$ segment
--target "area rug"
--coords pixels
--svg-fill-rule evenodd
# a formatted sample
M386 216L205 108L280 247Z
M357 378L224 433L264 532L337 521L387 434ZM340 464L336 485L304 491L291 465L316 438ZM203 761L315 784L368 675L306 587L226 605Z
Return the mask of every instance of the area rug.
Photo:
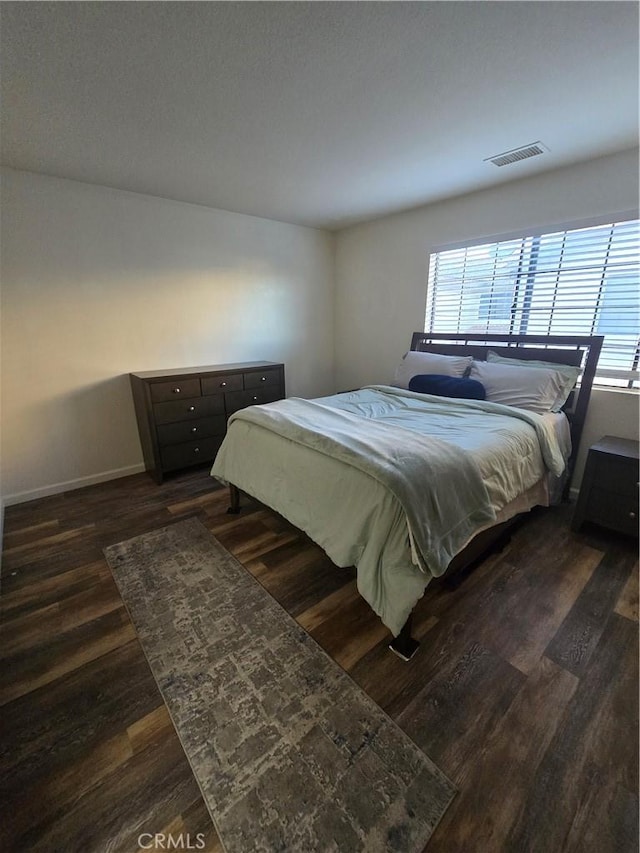
M255 851L340 851L421 851L456 792L451 782L395 723L342 670L197 519L188 519L104 549L106 556L222 842L228 853Z

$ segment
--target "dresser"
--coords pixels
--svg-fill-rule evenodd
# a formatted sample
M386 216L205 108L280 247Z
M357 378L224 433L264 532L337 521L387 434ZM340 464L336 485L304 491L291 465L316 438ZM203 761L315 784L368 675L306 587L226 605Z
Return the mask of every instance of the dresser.
M285 397L284 364L256 361L249 362L131 373L130 381L146 470L161 484L166 473L194 465L213 461L226 432L227 419L233 412L251 405L271 402Z
M586 465L572 524L573 530L578 530L586 520L618 532L638 536L639 456L639 445L637 441L609 436L605 436L589 449Z

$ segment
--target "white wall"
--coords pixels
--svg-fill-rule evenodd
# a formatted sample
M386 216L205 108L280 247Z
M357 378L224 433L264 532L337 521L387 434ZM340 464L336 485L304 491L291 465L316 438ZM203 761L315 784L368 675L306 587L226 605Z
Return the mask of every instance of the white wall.
M639 426L639 397L638 393L595 387L592 392L587 419L576 463L576 474L573 481L573 488L577 491L584 467L589 447L605 435L611 435L638 440Z
M2 172L2 491L7 504L142 469L142 459L127 374L133 371L262 359L284 362L288 394L321 395L334 390L333 335L333 237L323 231L8 169Z
M334 391L334 330L337 388L387 380L409 343L411 331L423 328L429 250L437 245L631 210L638 202L638 153L631 151L352 227L335 235L267 220L12 170L2 172L1 294L2 378L2 496L10 503L142 469L142 462L127 374L131 371L263 358L286 363L287 393L309 397ZM605 433L638 437L637 398L613 392L595 392L585 433L585 446Z
M349 388L372 382L389 381L398 362L409 345L412 332L424 329L429 253L435 246L486 237L542 226L551 226L638 209L638 152L634 150L591 161L380 219L338 232L336 240L336 377L339 388ZM592 399L585 429L585 443L607 433L630 438L638 437L637 396L597 392ZM574 479L574 486L580 482L584 456L584 445Z

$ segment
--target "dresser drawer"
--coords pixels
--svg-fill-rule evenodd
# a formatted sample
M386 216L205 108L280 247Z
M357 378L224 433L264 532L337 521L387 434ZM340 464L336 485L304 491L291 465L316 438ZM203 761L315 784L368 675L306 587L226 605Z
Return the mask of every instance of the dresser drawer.
M153 413L156 424L164 424L186 420L193 420L218 414L224 414L224 401L222 396L212 396L205 397L198 397L176 401L158 403L153 406Z
M595 454L596 462L594 474L594 483L597 488L611 491L619 494L637 498L639 490L638 484L639 480L638 462L628 459L617 458Z
M161 402L179 399L196 397L201 395L200 379L194 378L189 379L155 383L150 384L150 391L152 402L156 403Z
M596 487L590 490L586 511L586 518L611 529L634 535L638 535L638 497L628 497Z
M163 446L213 436L224 436L226 428L226 419L223 414L212 417L166 424L157 427L159 445Z
M216 394L220 394L226 391L239 390L243 390L243 378L241 373L222 375L210 377L203 377L201 381L202 387L202 393L205 395Z
M222 435L168 446L161 449L161 457L163 470L172 470L203 462L208 462L213 460L222 442Z
M244 388L248 390L269 386L275 386L280 384L281 378L280 370L276 369L266 369L260 372L255 371L244 373Z
M258 388L246 391L238 391L225 394L225 402L227 415L231 415L232 413L248 406L262 404L272 402L282 398L281 388L279 386L268 388Z

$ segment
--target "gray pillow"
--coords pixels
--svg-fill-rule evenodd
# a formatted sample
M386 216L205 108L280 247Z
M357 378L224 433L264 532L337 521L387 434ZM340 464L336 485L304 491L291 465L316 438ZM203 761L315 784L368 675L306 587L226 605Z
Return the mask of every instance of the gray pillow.
M479 361L474 361L471 367L469 377L482 383L485 387L487 400L505 405L521 408L540 414L549 413L562 393L566 381L558 371L548 369Z
M562 389L549 411L555 412L559 412L566 401L582 371L581 367L560 364L539 360L529 360L505 357L489 349L487 357L487 361L495 363L500 363L508 365L535 368L545 368L554 370L560 374L564 380Z

